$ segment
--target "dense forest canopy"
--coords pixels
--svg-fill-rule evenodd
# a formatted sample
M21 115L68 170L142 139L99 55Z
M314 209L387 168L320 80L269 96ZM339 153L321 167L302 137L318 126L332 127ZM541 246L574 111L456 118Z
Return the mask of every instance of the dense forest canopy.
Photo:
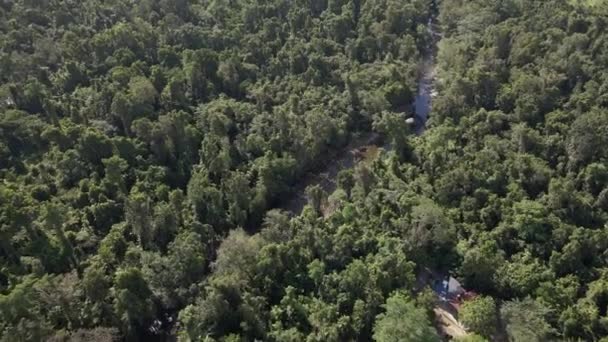
M115 340L246 341L438 341L441 337L433 325L434 292L415 283L422 269L452 273L479 296L463 305L459 319L473 333L461 341L607 340L608 334L608 153L608 8L601 1L537 0L109 0L0 0L0 341L111 341ZM392 146L375 159L339 173L336 192L327 193L319 186L307 188L308 205L296 216L274 208L291 196L301 178L351 141L376 130ZM433 18L442 37L437 46L434 107L425 133L417 137L404 122L417 90L420 68L435 42L426 24Z

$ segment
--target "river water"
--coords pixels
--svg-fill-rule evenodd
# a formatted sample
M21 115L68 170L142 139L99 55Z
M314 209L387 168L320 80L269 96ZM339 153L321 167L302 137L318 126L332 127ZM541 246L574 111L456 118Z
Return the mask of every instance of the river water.
M414 130L417 135L422 134L425 130L431 108L431 101L434 94L433 86L435 75L435 58L437 49L436 42L439 37L432 16L427 23L427 34L430 39L424 55L420 70L417 93L414 102L414 113L415 125ZM433 2L434 10L436 10L436 4Z
M426 123L428 120L431 109L431 102L433 94L434 67L434 63L432 55L424 60L422 68L422 75L419 81L417 94L414 103L414 117L415 121L414 128L415 133L419 135L423 133L426 127Z

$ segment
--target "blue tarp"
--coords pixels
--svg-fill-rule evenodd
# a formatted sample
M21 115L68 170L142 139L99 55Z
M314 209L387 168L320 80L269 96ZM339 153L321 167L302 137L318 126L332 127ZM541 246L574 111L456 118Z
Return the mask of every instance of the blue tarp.
M446 299L449 297L454 297L464 292L465 291L460 284L456 279L450 276L446 276L441 279L434 280L431 287L442 299Z

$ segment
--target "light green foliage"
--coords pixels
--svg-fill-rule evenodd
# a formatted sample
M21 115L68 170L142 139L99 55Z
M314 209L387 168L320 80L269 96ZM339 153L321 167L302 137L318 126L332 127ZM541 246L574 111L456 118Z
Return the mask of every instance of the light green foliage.
M437 334L432 326L427 314L424 309L416 306L413 301L403 294L397 293L387 299L387 303L383 305L385 312L379 315L376 320L373 337L375 341L384 342L410 341L415 342L426 342L439 341Z
M490 338L495 333L497 326L496 305L494 299L488 296L481 296L464 303L459 313L458 319L469 329L480 334L485 337Z
M460 342L487 342L489 341L485 338L479 335L475 334L470 334L464 337L456 338L455 341Z

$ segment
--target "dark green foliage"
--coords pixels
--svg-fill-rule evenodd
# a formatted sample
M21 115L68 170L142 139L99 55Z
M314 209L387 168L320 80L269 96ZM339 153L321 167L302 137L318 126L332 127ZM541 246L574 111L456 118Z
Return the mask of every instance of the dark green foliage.
M501 309L501 316L505 325L510 340L515 342L520 341L546 341L552 332L552 328L547 321L550 311L541 304L529 298L519 301L520 300L504 303Z
M358 257L370 255L366 263L379 265L368 276L378 289L330 304L327 309L321 296L306 304L320 313L313 320L303 313L292 319L271 313L270 305L295 302L302 294L312 295L314 281L305 276L310 257L299 257L286 243L290 218L265 213L292 194L296 182L357 136L371 134L371 124L379 113L402 109L411 101L421 54L426 38L418 31L430 15L429 0L411 0L405 8L395 0L313 2L257 1L242 0L226 2L186 1L85 1L72 3L26 0L0 3L0 178L0 292L1 300L0 339L39 340L115 339L144 340L152 334L164 336L181 332L171 331L180 310L190 337L199 339L210 332L219 339L260 338L319 334L320 324L331 324L338 337L370 337L373 317L389 291L412 283L412 265L394 242L384 247L395 251L378 253L379 246L361 237L361 250L353 257L309 252L328 265L327 272L345 272L349 285L330 275L326 297L337 291L348 294L364 284L359 271L365 268ZM40 297L39 284L54 285L69 274L72 308ZM249 245L245 233L229 233L240 226L252 231L263 224L272 240L262 239ZM309 198L319 220L328 197L321 189L312 189ZM275 264L285 270L284 280L272 285ZM351 328L337 319L354 312L359 316ZM353 175L340 182L350 190L356 187ZM158 329L158 320L166 322L170 315L173 323ZM319 289L326 273L316 271ZM322 318L334 309L334 321ZM595 172L589 186L598 187ZM345 241L339 249L348 250L350 243ZM259 286L261 293L250 292L252 286ZM290 285L295 289L289 294L283 289Z
M420 270L448 271L481 296L463 306L460 319L477 333L462 340L478 341L506 337L512 341L599 340L607 335L608 289L608 114L606 8L600 1L462 0L194 1L0 1L0 341L177 339L229 341L437 341L431 324L432 293L414 290ZM414 136L405 121L424 59L434 41L426 25L437 9L440 37L435 64L433 109L424 135ZM367 139L378 133L390 148L336 176L336 192L314 185L300 191L299 181L328 163L355 139ZM295 216L276 209L295 193L309 204Z

